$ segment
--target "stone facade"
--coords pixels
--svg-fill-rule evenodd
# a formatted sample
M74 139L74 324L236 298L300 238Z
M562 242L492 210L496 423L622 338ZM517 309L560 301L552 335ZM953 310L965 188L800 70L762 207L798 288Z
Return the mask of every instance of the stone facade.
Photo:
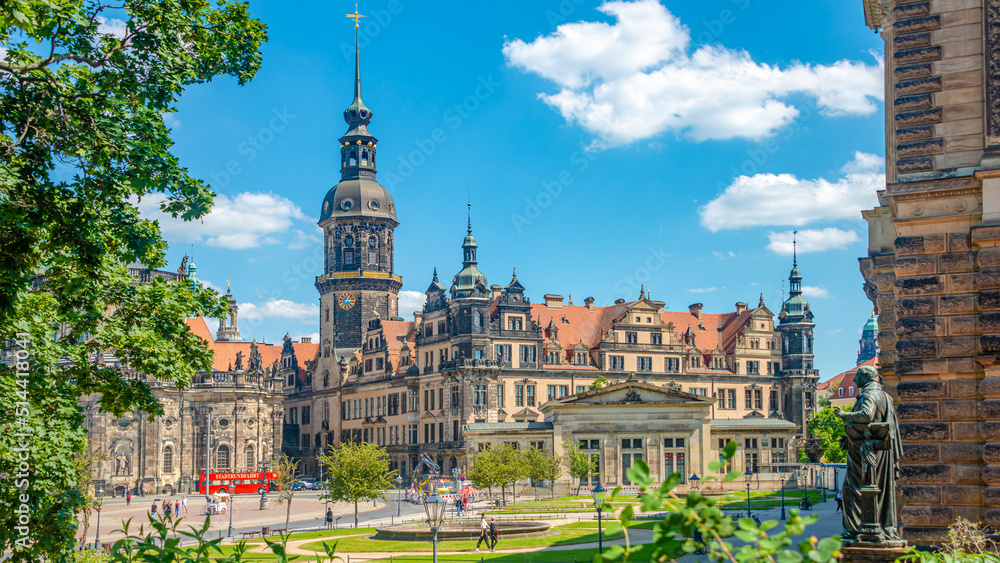
M869 253L860 263L867 294L878 310L879 368L887 390L897 398L904 449L899 495L905 539L918 543L942 541L948 525L960 516L996 528L1000 526L1000 417L1000 371L995 364L1000 347L1000 175L1000 106L998 69L1000 65L1000 4L991 0L951 0L907 1L865 0L866 23L885 37L887 185L878 195L878 206L863 213L869 224Z

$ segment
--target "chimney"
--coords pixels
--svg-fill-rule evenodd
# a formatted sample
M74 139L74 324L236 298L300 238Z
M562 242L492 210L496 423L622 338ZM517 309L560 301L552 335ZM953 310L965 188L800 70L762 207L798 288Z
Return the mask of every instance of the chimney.
M618 298L620 299L615 300L614 304L616 305L620 305L625 303L625 300L622 298Z
M490 286L491 294L491 299L497 299L501 294L502 286L498 284L494 284Z
M690 313L700 321L703 307L703 303L697 303L689 305L689 309Z
M738 302L735 304L736 308L736 312L738 315L743 313L747 308L747 303L743 302Z
M585 305L588 309L593 310L593 306L595 299L592 297L586 297L584 301Z
M312 341L311 337L301 337L301 343L306 344L311 344L311 340Z
M552 309L562 309L563 303L563 296L559 295L550 294L546 294L542 297L544 298L545 306Z

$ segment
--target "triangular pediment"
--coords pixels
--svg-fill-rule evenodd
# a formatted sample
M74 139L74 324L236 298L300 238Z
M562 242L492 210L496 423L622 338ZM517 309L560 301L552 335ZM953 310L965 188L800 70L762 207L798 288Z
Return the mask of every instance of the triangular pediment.
M539 412L535 410L528 407L526 407L512 414L515 421L527 420L530 421L537 420L540 414Z
M611 405L648 403L652 404L675 403L680 404L693 402L711 404L714 399L681 391L677 387L662 386L636 381L626 381L621 383L610 385L596 390L592 390L555 401L551 401L545 404L555 407L562 405Z

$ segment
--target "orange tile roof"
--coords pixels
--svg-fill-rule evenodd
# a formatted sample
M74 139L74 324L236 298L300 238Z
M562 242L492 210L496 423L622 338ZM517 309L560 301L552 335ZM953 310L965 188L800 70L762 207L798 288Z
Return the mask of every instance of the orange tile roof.
M389 358L397 369L400 364L401 351L405 342L411 351L410 354L411 359L416 358L415 346L416 331L414 321L397 321L387 320L381 321L383 337L386 341L388 350Z
M186 323L192 332L206 341L209 349L213 350L213 369L219 371L227 371L235 365L237 353L243 352L244 370L249 360L251 342L245 341L233 341L217 342L209 330L203 316L191 319L186 319ZM292 344L298 364L300 380L304 382L306 372L308 368L307 363L315 361L319 351L319 344L294 342ZM261 342L258 346L258 350L261 356L262 364L265 368L280 360L283 345L266 344Z
M829 387L831 390L831 398L843 396L845 397L857 395L858 390L854 380L856 374L859 368L863 366L870 366L878 368L878 360L877 356L858 365L853 368L835 376L829 380L831 382L839 377L840 381L835 387L831 384ZM843 394L838 390L834 391L834 389L844 389ZM854 387L854 394L850 393L851 387Z
M585 306L565 305L560 308L549 308L543 303L531 303L531 317L544 328L545 344L551 343L550 324L554 325L559 342L564 351L563 360L567 363L573 356L573 347L581 342L589 349L599 346L602 334L613 326L613 320L620 319L636 301L609 306L589 308ZM733 344L739 328L747 324L752 309L739 316L734 312L718 314L702 313L700 320L688 311L664 311L660 316L664 323L673 323L675 331L680 337L690 326L694 335L694 347L707 355L718 348L724 351ZM490 314L496 314L495 300Z

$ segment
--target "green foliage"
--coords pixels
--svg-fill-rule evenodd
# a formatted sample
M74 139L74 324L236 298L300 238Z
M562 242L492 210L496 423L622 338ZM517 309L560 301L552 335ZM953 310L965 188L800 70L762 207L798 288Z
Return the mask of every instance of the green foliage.
M277 504L283 504L287 502L285 528L287 531L290 518L291 503L295 492L292 485L296 481L299 462L283 454L278 461L277 470L279 474L276 484L278 485L279 491L276 500Z
M518 480L527 476L527 468L524 455L516 448L510 444L494 445L472 456L472 465L468 477L477 488L490 488L495 485L500 486L504 501L507 486L512 485Z
M524 465L525 476L533 481L546 481L554 482L562 473L562 459L558 456L548 454L542 450L533 447L522 453L522 461Z
M806 526L815 522L819 516L800 517L798 510L792 509L784 530L772 536L767 532L779 524L772 520L764 522L758 527L752 520L743 517L736 521L724 514L714 498L705 497L696 491L689 492L686 497L680 497L674 491L681 479L679 472L672 474L656 488L645 461L637 460L627 473L628 478L643 490L641 505L643 512L663 511L669 514L653 526L651 560L668 561L700 549L707 550L708 559L715 562L750 563L764 562L795 563L806 561L818 563L835 563L840 555L840 538L832 537L819 540L814 537L794 545L792 537L803 533ZM626 546L615 545L608 548L601 555L602 561L611 561L620 558L625 561L643 546L631 546L627 531L633 524L634 510L629 506L622 510L618 517L626 537ZM603 504L603 510L610 512L615 508L612 502L622 491L618 487ZM729 442L721 453L725 460L731 459L736 452L736 442ZM741 472L733 472L723 477L709 475L704 478L730 481L739 477ZM723 466L723 462L712 462L709 469L716 472ZM744 542L738 549L728 540L733 537ZM693 540L696 531L700 533L703 542Z
M358 504L360 500L386 499L387 490L393 486L397 472L389 469L389 459L385 448L369 442L356 443L349 440L329 449L329 453L317 457L317 461L326 468L329 486L319 498L332 502L344 501L353 503L355 507L355 527L358 527Z
M114 542L110 559L100 557L82 560L88 563L210 563L235 563L243 561L260 561L260 555L248 552L249 546L241 541L232 548L221 546L222 538L210 539L206 537L211 521L207 517L200 528L189 527L187 531L178 529L181 519L166 518L161 520L149 516L149 530L142 524L135 533L131 528L131 519L123 523L124 538ZM283 533L278 542L264 537L264 542L273 555L266 559L278 563L286 563L298 557L288 555L286 547L289 536ZM323 545L326 557L316 556L317 563L343 561L335 553L337 542ZM191 545L181 547L179 542L193 540Z
M609 380L603 375L599 375L595 380L588 388L588 390L597 390L609 384Z
M188 331L184 319L199 315L220 316L227 305L215 292L183 283L153 282L136 286L125 265L135 261L156 269L164 264L165 243L155 222L139 217L138 199L155 196L165 212L191 221L208 213L214 196L204 183L190 176L173 154L163 115L173 112L186 87L230 74L242 84L252 78L261 64L260 45L266 38L265 25L250 16L247 4L238 2L124 0L116 6L81 0L8 0L0 3L0 302L0 342L18 339L30 355L26 375L0 365L0 407L12 429L24 430L29 440L4 431L0 440L0 474L17 475L17 448L25 441L30 477L22 488L14 478L0 482L0 486L0 551L13 551L13 560L71 560L78 515L89 501L78 489L74 458L85 450L86 433L79 397L99 393L102 410L118 415L135 410L151 417L163 412L146 381L168 381L184 389L199 370L209 370L212 358L203 341ZM12 526L22 493L27 499L30 550L14 544L22 535ZM109 18L124 21L125 35L118 37L105 32L101 23ZM111 351L128 369L103 363L105 351Z
M807 422L808 433L810 437L818 440L826 463L844 463L845 455L840 443L841 439L844 435L844 423L835 413L833 408L829 404L815 413ZM799 450L799 461L810 461L802 458L805 451Z
M585 452L580 450L577 443L573 442L568 445L565 462L569 470L569 474L581 483L586 483L590 477L596 474L595 459Z

